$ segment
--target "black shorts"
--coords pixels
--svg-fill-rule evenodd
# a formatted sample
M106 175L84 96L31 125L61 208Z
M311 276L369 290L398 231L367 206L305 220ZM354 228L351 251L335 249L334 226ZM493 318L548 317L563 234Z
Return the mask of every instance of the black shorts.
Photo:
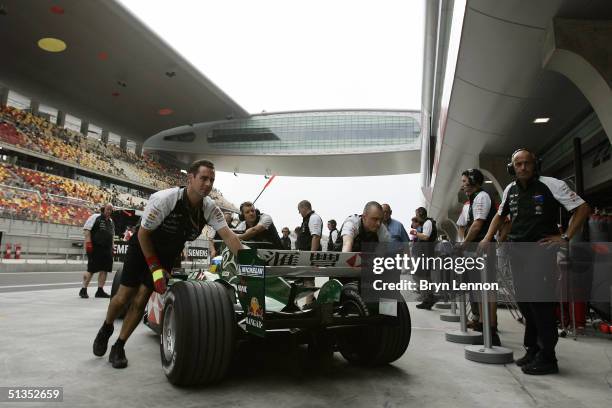
M99 271L111 272L113 263L112 248L104 248L94 247L94 248L91 254L87 254L88 259L87 268L87 272L92 273L101 272Z
M121 275L121 285L132 288L139 287L141 284L152 290L154 289L152 275L147 264L139 244L136 240L134 243L130 243L125 257L122 274ZM173 262L166 262L162 259L160 259L164 268L169 272L171 271Z

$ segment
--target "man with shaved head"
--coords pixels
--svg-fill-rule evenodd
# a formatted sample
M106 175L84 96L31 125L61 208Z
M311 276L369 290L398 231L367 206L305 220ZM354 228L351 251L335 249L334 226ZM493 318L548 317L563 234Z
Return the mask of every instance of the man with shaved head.
M370 201L365 206L361 215L352 215L347 218L342 225L338 244L341 244L341 248L342 252L358 252L362 251L362 245L366 243L391 242L391 237L386 227L383 223L383 207L377 201Z
M543 375L559 373L555 349L558 339L555 309L558 304L556 300L557 256L560 247L566 247L572 238L581 234L582 226L591 212L589 205L563 181L555 178L542 176L540 172L540 162L535 153L525 148L519 148L513 153L507 166L507 172L516 179L505 188L498 211L492 219L486 234L481 241L480 250L484 251L493 240L495 234L509 216L511 223L507 241L522 244L509 247L511 269L518 306L525 319L525 330L523 342L527 354L515 361L524 373L530 375ZM564 208L572 215L564 234L559 234L560 208ZM535 243L526 247L523 243Z
M100 212L90 216L84 225L84 231L85 239L84 243L88 259L87 271L83 276L83 284L78 296L82 298L88 298L87 288L94 273L98 273L98 289L95 295L98 298L108 298L110 297L103 289L107 277L107 273L112 271L113 258L113 240L115 233L115 228L114 223L111 217L113 210L113 205L109 203L102 207Z

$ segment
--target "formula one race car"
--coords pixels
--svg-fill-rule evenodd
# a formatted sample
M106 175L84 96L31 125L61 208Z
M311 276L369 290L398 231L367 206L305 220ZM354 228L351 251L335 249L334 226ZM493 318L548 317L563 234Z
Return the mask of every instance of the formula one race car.
M177 385L205 384L221 380L227 374L237 343L258 337L265 338L281 334L294 336L296 344L304 344L332 354L337 349L348 362L364 365L381 365L395 361L404 354L411 336L411 321L407 305L402 300L379 308L379 303L366 303L360 295L359 288L361 254L357 253L320 252L254 249L240 250L237 259L225 248L220 270L215 278L207 272L196 272L170 280L168 290L162 297L155 292L150 298L144 318L145 324L161 336L160 347L162 366L170 382ZM304 277L330 277L319 287L308 287L303 284ZM316 293L316 302L303 306L304 298Z

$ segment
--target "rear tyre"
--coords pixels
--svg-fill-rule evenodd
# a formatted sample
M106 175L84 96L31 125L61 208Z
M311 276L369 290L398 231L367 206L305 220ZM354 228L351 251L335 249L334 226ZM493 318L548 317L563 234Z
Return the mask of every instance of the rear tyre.
M409 311L404 301L397 301L397 317L389 324L381 326L373 326L365 328L358 328L344 331L338 335L338 348L343 357L351 363L371 366L388 364L398 359L403 355L409 344L411 333L411 321ZM345 315L369 316L372 314L358 292L357 284L347 284L343 289L340 301Z
M221 283L209 281L182 281L173 285L166 294L161 324L162 329L160 347L162 366L167 377L172 384L183 386L212 383L223 379L226 375L231 363L236 341L236 323L233 305L228 297L226 289Z
M118 292L121 280L121 276L123 271L123 266L122 266L117 269L117 270L113 279L110 296L111 300L116 294ZM121 319L123 319L125 316L131 304L131 301L127 303L126 304L117 317Z

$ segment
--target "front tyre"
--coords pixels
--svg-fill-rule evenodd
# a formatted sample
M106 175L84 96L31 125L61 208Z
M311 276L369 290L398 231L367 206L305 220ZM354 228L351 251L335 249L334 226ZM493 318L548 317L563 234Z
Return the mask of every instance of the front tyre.
M234 309L223 285L217 282L207 281L181 281L173 285L166 294L161 324L162 329L160 345L160 351L163 370L171 384L183 386L212 383L223 379L227 373L232 359L236 338L236 324Z

